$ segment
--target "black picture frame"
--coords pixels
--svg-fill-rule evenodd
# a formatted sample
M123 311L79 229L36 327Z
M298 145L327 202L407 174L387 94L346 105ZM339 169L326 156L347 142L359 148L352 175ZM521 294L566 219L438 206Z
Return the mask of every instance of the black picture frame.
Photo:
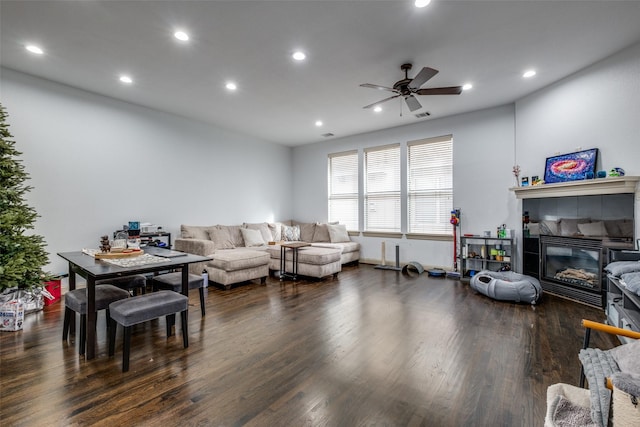
M545 161L545 173L544 178L545 184L582 180L587 179L588 176L593 176L596 169L598 151L597 147L585 150L549 157Z

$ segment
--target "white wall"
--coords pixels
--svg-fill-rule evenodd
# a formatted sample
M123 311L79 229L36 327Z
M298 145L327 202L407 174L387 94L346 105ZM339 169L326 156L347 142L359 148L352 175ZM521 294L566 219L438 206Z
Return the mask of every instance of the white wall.
M516 126L517 160L521 166L523 176L544 175L545 158L558 154L569 153L578 149L599 148L598 168L607 171L614 167L622 167L628 175L640 175L640 44L636 44L567 78L516 102Z
M294 218L303 221L327 221L327 156L331 153L397 143L405 144L409 141L431 137L452 134L454 141L454 207L460 208L462 213L461 232L479 234L485 230L495 231L498 226L505 223L512 229L519 224L520 219L511 215L509 187L515 185L515 179L511 172L513 164L513 104L462 115L424 121L406 126L353 136L295 148L293 153L294 193ZM453 267L453 241L431 241L407 239L388 239L358 236L352 238L362 243L361 258L378 262L381 257L381 240L386 242L386 259L392 263L395 259L395 245L399 244L401 264L411 261L417 261L426 266L437 266L449 269Z
M181 223L194 225L233 224L289 219L292 215L291 149L229 132L201 123L94 94L2 68L0 84L3 105L9 116L8 123L26 169L32 178L26 183L34 187L27 200L40 215L35 232L44 236L51 254L48 269L54 273L66 272L67 266L55 253L97 246L101 235L110 234L132 219L160 225L177 237Z
M580 149L599 148L598 170L608 171L614 167L622 167L628 176L640 176L640 42L548 87L516 102L516 132L517 162L522 166L522 176L538 175L543 178L546 158L556 154L568 153ZM635 207L636 239L640 237L640 193L637 189Z

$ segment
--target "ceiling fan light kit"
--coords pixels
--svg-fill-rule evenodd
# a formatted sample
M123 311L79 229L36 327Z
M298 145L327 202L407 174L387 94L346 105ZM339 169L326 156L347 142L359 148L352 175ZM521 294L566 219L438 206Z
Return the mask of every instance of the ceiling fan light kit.
M429 67L423 67L419 73L411 80L408 76L408 71L412 69L412 64L407 63L400 66L401 70L405 71L405 78L396 82L392 87L377 85L368 83L362 84L359 86L392 92L396 94L394 95L363 107L365 110L395 98L402 96L410 111L413 112L423 107L414 95L459 95L463 90L462 86L457 86L433 88L426 88L420 89L420 87L437 74L439 71Z

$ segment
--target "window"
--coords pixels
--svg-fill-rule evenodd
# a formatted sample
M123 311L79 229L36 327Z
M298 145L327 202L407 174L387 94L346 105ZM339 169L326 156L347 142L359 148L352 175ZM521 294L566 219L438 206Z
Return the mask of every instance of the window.
M379 147L365 150L365 173L364 209L365 231L401 232L401 190L400 167L400 144L391 146Z
M351 151L346 153L330 154L328 160L328 190L329 195L328 199L328 217L329 221L338 221L346 226L347 230L358 230L358 218L359 214L358 203L359 192L358 183L358 158L357 151Z
M453 164L452 135L442 137L432 138L411 142L407 144L408 169L407 173L408 183L407 193L408 201L408 232L438 235L452 235L452 227L450 223L450 218L453 202Z

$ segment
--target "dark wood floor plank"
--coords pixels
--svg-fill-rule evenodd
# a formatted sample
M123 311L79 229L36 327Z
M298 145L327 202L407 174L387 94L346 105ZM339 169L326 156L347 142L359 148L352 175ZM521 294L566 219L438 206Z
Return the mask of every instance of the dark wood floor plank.
M133 328L130 372L121 373L122 329L117 333L116 357L108 358L104 314L99 314L97 359L87 362L77 352L75 337L68 343L61 341L63 308L62 302L27 316L23 331L0 333L0 425L122 425L277 426L284 425L337 426L424 426L501 425L542 426L548 385L558 382L578 384L579 365L576 357L582 342L581 318L603 321L603 311L547 295L538 306L495 301L474 292L465 284L443 278L412 277L363 265L345 268L338 279L282 284L271 277L266 284L252 283L226 291L211 287L206 291L207 315L201 319L197 291L190 296L189 349L183 349L179 324L175 336L166 338L163 318ZM592 344L604 349L618 344L614 339L595 335Z

